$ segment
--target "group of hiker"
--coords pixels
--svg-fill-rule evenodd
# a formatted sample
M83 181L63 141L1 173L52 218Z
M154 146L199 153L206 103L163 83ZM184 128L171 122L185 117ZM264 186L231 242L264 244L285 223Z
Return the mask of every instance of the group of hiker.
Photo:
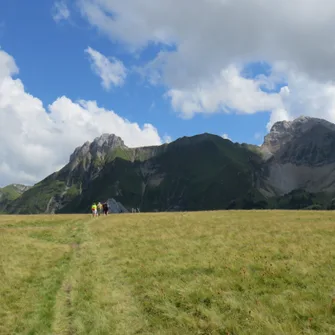
M102 215L102 212L104 215L108 215L109 210L107 202L104 202L103 204L100 202L97 203L99 204L93 203L91 208L93 217L96 217Z

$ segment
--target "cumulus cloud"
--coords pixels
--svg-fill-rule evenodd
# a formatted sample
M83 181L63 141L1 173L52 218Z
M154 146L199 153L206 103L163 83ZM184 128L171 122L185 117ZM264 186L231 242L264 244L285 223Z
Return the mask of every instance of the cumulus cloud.
M157 55L144 69L153 84L161 83L168 87L167 95L171 100L172 105L183 117L190 118L196 113L208 113L234 111L242 113L253 113L267 110L271 111L269 126L281 118L291 119L302 114L321 117L334 121L334 87L332 81L335 75L335 68L333 64L335 53L335 1L328 0L179 0L177 6L174 0L167 0L158 4L156 0L78 0L81 12L91 25L108 36L111 40L123 43L131 50L140 50L153 43L169 46L169 51L161 50ZM245 64L255 61L266 61L274 67L270 76L251 79L242 78L241 70ZM262 92L264 88L273 89L279 82L285 86L277 93Z
M288 67L284 68L282 63L280 67L275 66L272 73L269 78L286 77L285 81L289 84L280 88L279 94L283 105L272 111L267 127L268 131L276 121L287 120L292 120L302 115L323 118L332 122L335 122L335 85L331 80L325 81L317 81L307 74Z
M281 96L276 93L269 94L262 91L260 87L262 82L256 80L243 78L240 73L240 70L233 65L221 71L220 75L209 81L203 81L196 86L189 89L172 89L168 91L167 95L171 98L172 106L177 110L181 112L184 117L190 118L196 113L214 113L220 110L227 111L234 110L238 112L250 114L260 111L268 111L282 106Z
M253 114L259 112L270 112L270 118L266 127L268 132L275 122L283 120L292 120L302 115L323 118L335 123L335 84L331 80L325 81L316 80L307 74L280 63L273 66L271 73L267 76L262 75L255 78L249 79L242 77L241 70L234 66L230 66L210 81L204 81L193 87L184 90L170 89L166 94L171 100L173 108L184 118L191 118L197 113L234 112L244 114ZM262 89L273 90L277 85L282 87L276 92L266 92Z
M54 21L58 22L69 19L70 15L70 12L67 5L65 1L56 1L53 6L52 9L52 16L54 20Z
M231 140L228 134L226 134L226 133L222 135L222 138L225 139Z
M43 178L66 164L70 155L76 147L81 145L87 140L91 141L103 133L113 133L122 138L129 147L161 144L162 141L155 127L150 124L146 124L142 127L121 117L114 112L99 107L95 101L81 101L75 102L64 96L59 98L45 109L41 100L27 93L21 80L13 77L18 71L15 60L5 52L0 50L0 182L0 186L14 182L18 183L31 184Z
M84 50L90 56L91 65L93 72L101 78L101 83L104 89L109 90L112 84L115 86L121 86L124 84L127 73L127 71L125 67L121 61L115 58L110 59L105 56L99 52L95 50L90 47Z

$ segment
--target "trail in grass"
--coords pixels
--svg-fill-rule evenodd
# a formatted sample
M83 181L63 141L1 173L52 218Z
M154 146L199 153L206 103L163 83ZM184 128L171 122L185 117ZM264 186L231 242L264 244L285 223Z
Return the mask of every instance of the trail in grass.
M69 270L63 282L62 289L58 291L56 307L56 315L53 327L53 334L66 335L96 334L103 335L116 334L120 335L141 333L141 329L145 326L145 321L127 284L124 275L124 269L110 259L113 255L114 250L109 250L109 245L101 244L95 233L98 226L105 226L110 224L109 218L101 217L84 223L81 235L81 244L76 246L70 263ZM128 330L131 324L131 331Z
M78 289L78 284L86 274L82 272L81 264L82 260L86 258L85 248L88 238L87 230L90 223L95 220L91 218L80 222L76 225L72 227L72 232L71 241L69 241L70 255L68 270L64 274L62 282L56 296L54 319L52 326L52 334L65 335L73 335L78 333L78 329L75 321L76 313L76 307L75 300L77 299Z
M82 219L74 218L70 219L66 217L55 219L51 217L40 216L39 220L25 217L25 220L16 220L8 225L1 225L0 250L1 263L0 294L1 301L0 312L0 334L50 334L54 320L55 314L56 297L63 284L65 276L70 269L74 251L73 246L80 244L82 231L85 227L82 223Z

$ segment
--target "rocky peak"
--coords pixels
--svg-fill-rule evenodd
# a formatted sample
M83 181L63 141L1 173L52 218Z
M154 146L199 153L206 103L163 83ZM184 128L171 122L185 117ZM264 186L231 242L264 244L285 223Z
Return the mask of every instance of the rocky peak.
M70 162L71 162L79 158L81 158L88 154L89 152L90 142L86 141L81 147L77 147L74 151L70 156Z
M303 116L301 116L296 119L292 121L280 121L275 123L272 127L269 134L264 138L264 142L262 146L263 152L269 155L273 155L282 148L288 143L295 139L302 137L303 135L317 127L324 128L325 131L335 131L335 125L332 123L322 119Z
M121 147L126 147L122 139L119 137L113 134L104 134L99 137L95 138L93 142L90 145L90 151L93 156L98 156L102 154L110 151L116 148Z
M85 142L81 147L77 147L74 151L70 157L70 162L81 159L88 156L93 157L99 157L103 156L107 153L119 147L125 148L126 146L121 138L113 134L103 134L99 137L96 137L93 142Z
M301 134L312 129L314 127L320 125L330 130L335 130L335 125L332 123L323 119L315 118L313 117L301 116L291 121L279 121L274 124L270 130L270 134L275 133L277 134L290 132L291 133L295 133L296 135Z

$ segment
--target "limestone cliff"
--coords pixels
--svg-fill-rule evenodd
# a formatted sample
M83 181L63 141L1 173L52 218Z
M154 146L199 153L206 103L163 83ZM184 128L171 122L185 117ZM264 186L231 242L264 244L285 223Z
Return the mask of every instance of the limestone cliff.
M267 186L272 189L274 194L282 195L296 189L303 189L309 192L327 192L331 193L335 191L335 125L327 121L321 119L308 117L301 117L291 122L284 121L275 123L270 132L265 138L261 150L266 158L265 171L264 175Z

